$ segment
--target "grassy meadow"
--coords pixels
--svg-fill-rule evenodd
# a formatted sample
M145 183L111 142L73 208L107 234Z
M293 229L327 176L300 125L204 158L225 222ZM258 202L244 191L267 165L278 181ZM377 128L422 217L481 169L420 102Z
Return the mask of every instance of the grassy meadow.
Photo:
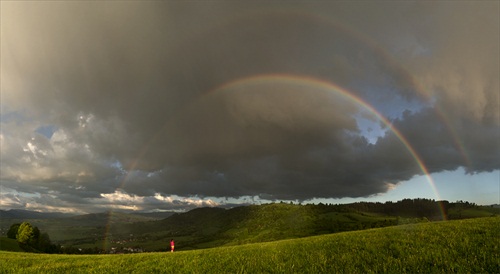
M405 272L442 273L458 272L463 273L500 273L500 217L495 217L413 224L346 232L317 236L269 242L177 252L163 252L120 255L53 255L0 251L0 272L5 273L185 273L260 273L264 272L281 273L369 273L378 272L401 273Z
M19 245L17 241L18 240L8 238L6 237L0 237L0 250L15 251L19 252L23 252L24 251Z

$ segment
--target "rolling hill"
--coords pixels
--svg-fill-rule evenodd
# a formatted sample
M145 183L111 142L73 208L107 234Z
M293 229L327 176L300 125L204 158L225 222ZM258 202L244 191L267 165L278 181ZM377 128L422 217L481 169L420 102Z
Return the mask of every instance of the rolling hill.
M443 222L433 222L338 233L295 239L187 251L113 255L60 255L32 254L0 251L0 269L5 273L60 273L70 271L74 273L300 273L500 273L500 244L498 237L499 217L481 218Z
M54 243L81 248L119 252L133 248L139 248L143 251L163 251L168 249L168 241L172 238L176 240L177 250L187 250L256 243L372 228L392 226L409 223L427 222L436 218L444 208L446 214L453 219L500 215L500 208L480 206L464 202L456 203L446 203L443 208L435 201L422 199L406 200L395 203L359 203L344 205L309 205L278 203L237 207L229 209L217 208L198 208L185 213L176 213L160 221L155 218L115 212L110 212L53 219L34 219L29 221L43 232L47 232ZM5 219L1 225L10 226L9 222L17 222L21 220Z
M15 239L11 239L6 237L0 237L0 250L6 251L10 251L23 252L24 250L20 247L18 243Z

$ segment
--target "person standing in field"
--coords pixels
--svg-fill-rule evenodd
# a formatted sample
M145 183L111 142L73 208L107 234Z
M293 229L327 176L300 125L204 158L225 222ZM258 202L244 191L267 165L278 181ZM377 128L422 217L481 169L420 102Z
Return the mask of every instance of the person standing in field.
M175 244L173 239L172 238L170 242L171 252L175 252L174 251Z

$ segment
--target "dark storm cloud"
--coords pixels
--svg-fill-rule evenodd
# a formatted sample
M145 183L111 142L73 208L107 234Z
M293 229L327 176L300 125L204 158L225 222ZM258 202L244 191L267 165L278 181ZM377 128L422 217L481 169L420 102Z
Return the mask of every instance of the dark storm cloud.
M151 197L158 193L205 197L259 196L275 199L309 199L315 197L360 197L385 192L390 186L422 172L412 156L392 132L387 132L373 144L363 137L355 119L364 107L313 86L296 87L285 81L254 86L237 86L222 92L216 88L235 80L262 74L301 75L336 83L372 104L383 114L396 119L393 123L409 140L431 171L453 170L465 165L461 158L465 152L470 159L469 172L491 171L500 168L498 156L493 148L498 147L498 54L498 3L486 2L472 6L466 3L372 3L365 5L343 3L303 2L289 6L243 2L196 3L168 2L2 2L2 179L13 189L35 189L37 193L56 192L67 200L90 199L114 193L117 188L132 194ZM52 136L36 133L39 128L55 128ZM401 102L405 102L413 112L401 113ZM446 115L445 120L435 115L437 108ZM461 152L460 141L468 149Z

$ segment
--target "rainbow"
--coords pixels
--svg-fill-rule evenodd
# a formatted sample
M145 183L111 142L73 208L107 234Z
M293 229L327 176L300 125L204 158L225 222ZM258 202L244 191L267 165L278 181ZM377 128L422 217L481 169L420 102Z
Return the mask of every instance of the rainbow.
M278 17L283 18L290 18L308 20L317 24L325 26L348 36L370 49L380 60L386 69L390 70L406 83L426 102L432 106L438 119L451 139L454 146L460 155L462 159L464 167L471 167L471 160L464 144L458 134L449 117L441 107L433 102L433 94L421 84L405 67L374 39L353 27L345 24L326 14L308 12L302 9L286 7L280 7L278 8L267 8L263 10L256 11L252 10L246 13L235 15L229 18L222 19L217 23L208 29L203 30L204 33L214 33L243 20L255 20L255 18L263 17L274 18ZM191 40L190 42L200 42Z
M306 13L294 13L308 18L347 34L361 43L365 45L375 53L379 57L380 57L384 64L388 68L398 74L399 77L411 85L411 86L420 96L424 100L428 103L432 104L437 117L445 128L448 134L451 138L455 147L460 154L465 167L471 167L471 161L465 146L461 140L455 128L453 127L449 117L443 109L437 105L433 103L433 97L431 93L428 89L424 88L422 84L404 67L384 48L375 40L363 33L351 27L345 25L325 15Z
M250 11L245 14L239 14L229 18L221 18L219 22L201 27L199 31L188 37L181 45L200 42L198 39L201 33L207 35L219 31L223 31L225 26L230 26L241 20L250 19L260 16L287 16L306 19L331 28L335 30L348 35L373 51L380 59L387 68L398 73L398 77L403 79L427 102L432 103L432 94L420 84L418 80L375 40L354 28L344 24L327 15L309 12L299 9L285 9L280 8L257 11ZM286 74L258 74L235 79L223 83L202 94L202 97L241 85L259 82L283 81L293 84L314 86L337 94L361 107L377 117L399 140L405 147L417 164L439 202L441 199L435 183L421 157L412 146L406 137L383 115L371 105L349 91L329 81L309 76ZM437 116L452 139L466 166L470 166L471 161L464 146L450 120L443 110L437 106L433 106ZM125 168L125 174L117 189L122 188L129 179L131 172L136 169L141 159L143 159L153 143L160 138L162 130L168 125L164 125L140 150L137 156L131 164ZM441 206L442 219L446 221L445 209Z
M308 86L334 93L341 96L368 111L381 121L399 140L410 154L417 164L419 168L424 175L435 196L438 201L442 201L435 183L421 157L413 147L408 140L387 118L368 103L348 90L328 81L308 76L285 74L263 74L261 75L254 75L233 80L225 83L214 88L207 93L203 95L203 97L220 93L238 87L246 85L260 83L264 84L268 83L279 82L301 86ZM446 220L446 215L443 207L440 203L440 209L443 220Z
M349 34L354 38L358 39L362 43L370 48L378 56L379 56L386 66L393 71L397 72L398 76L405 80L420 96L424 100L428 103L433 105L434 110L438 118L453 141L455 147L461 155L464 164L467 168L471 166L471 161L465 146L459 137L448 116L442 108L437 105L433 104L433 97L431 93L428 89L424 88L422 84L404 67L384 48L376 41L368 36L352 28L343 25L324 16L316 15L310 15L311 18L317 18L317 20L333 27L338 30L342 31Z
M198 101L208 96L211 96L228 91L234 88L252 84L280 82L292 85L311 87L333 93L342 97L366 110L372 114L378 119L396 136L413 158L421 171L424 175L438 202L442 201L435 183L421 157L406 138L387 118L368 103L348 90L328 81L309 76L286 74L262 74L260 75L254 75L236 79L222 84L201 95L198 99ZM134 170L138 162L146 153L151 144L161 135L161 130L151 138L149 142L142 148L140 153L134 162L128 168L119 188L123 187L130 175L130 171ZM111 224L110 220L106 226L105 238L103 245L104 248L109 248L109 242L108 235ZM439 204L442 220L446 220L446 212L442 203Z

